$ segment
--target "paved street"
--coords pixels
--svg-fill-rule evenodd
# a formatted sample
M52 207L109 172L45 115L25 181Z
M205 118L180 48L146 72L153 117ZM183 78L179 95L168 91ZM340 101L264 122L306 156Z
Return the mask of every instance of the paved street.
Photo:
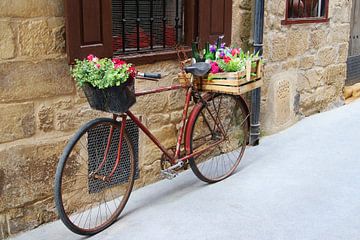
M95 240L118 239L123 240L164 239L201 239L282 240L312 240L336 240L340 239L349 240L360 240L360 100L349 105L304 119L292 127L278 134L263 138L260 146L248 148L237 172L229 178L217 184L208 185L198 180L189 170L171 181L165 180L133 192L124 213L118 222L103 232L88 239ZM49 239L53 240L84 239L68 231L62 223L55 222L18 236L14 240L34 240Z

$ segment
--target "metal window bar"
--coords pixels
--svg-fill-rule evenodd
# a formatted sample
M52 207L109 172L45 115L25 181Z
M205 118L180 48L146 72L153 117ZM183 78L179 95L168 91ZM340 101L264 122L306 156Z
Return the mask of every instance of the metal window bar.
M166 19L167 21L166 14L166 0L163 0L163 47L166 48Z
M325 12L323 8L325 7L325 0L288 0L289 7L288 12L288 18L297 18L318 17L324 17L324 12Z
M153 43L153 25L154 21L153 10L153 0L150 0L150 48L152 49L154 48Z
M140 49L140 22L141 20L139 14L139 0L136 0L136 38L137 44L136 42L137 50L138 52Z
M177 44L179 42L178 38L179 38L178 34L179 30L179 19L180 21L179 14L179 0L176 0L176 10L175 25L176 36L176 40Z
M183 31L183 0L112 0L113 9L112 13L113 25L113 47L114 55L135 52L144 52L154 50L158 50L166 48L170 48L182 41L184 32Z
M125 13L125 0L122 0L122 24L123 22L122 29L122 45L123 51L125 54L126 42L126 26L125 22L126 24Z

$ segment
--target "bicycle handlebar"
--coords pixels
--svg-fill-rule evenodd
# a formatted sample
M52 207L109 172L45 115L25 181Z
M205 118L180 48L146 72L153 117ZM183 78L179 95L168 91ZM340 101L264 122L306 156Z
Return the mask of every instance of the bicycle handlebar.
M161 74L157 73L146 73L138 72L137 75L145 78L148 78L161 79Z

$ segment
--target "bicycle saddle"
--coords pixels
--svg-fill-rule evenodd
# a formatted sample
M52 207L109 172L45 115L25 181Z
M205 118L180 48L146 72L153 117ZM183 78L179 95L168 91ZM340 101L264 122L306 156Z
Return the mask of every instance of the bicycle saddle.
M184 69L186 73L190 73L194 75L194 76L201 77L205 76L210 70L211 69L211 65L208 63L203 62L199 62L189 66L185 67Z

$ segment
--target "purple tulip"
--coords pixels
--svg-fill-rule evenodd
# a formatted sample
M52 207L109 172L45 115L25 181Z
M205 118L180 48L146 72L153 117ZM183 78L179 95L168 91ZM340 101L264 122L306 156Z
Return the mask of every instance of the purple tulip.
M212 53L216 53L216 45L210 45L210 52Z

